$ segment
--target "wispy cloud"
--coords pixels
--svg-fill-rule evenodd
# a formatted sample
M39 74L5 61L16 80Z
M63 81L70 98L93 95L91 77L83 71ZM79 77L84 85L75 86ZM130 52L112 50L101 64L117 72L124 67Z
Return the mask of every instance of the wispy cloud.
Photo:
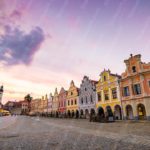
M7 25L6 27L5 25L5 33L2 35L0 35L0 56L1 62L2 60L5 65L11 65L22 64L29 65L32 61L34 54L38 51L40 46L44 40L44 34L43 30L39 27L36 27L32 29L29 33L25 33L24 31L17 27L13 28L11 26Z

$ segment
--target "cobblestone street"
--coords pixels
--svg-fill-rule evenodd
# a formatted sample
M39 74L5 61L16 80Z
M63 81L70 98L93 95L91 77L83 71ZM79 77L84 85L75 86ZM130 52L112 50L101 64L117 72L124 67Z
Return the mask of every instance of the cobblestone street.
M127 122L105 123L98 123L88 122L88 120L66 119L42 118L32 117L26 117L18 116L16 117L8 117L4 119L6 120L11 118L11 122L9 124L7 120L7 128L0 127L0 150L68 150L72 149L77 150L88 150L86 149L93 150L150 150L150 122Z

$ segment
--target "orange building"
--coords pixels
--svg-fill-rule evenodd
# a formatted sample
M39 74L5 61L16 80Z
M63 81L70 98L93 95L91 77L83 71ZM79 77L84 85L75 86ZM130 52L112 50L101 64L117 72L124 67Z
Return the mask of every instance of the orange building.
M141 61L141 55L139 54L134 56L131 54L130 58L124 61L126 65L126 71L122 74L122 78L120 82L121 95L122 101L123 110L124 118L129 119L137 119L135 120L142 119L146 119L150 120L150 63L145 63Z

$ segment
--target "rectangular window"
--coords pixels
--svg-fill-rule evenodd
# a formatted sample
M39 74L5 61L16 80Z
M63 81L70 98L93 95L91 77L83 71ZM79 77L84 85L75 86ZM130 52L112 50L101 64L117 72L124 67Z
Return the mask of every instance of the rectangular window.
M149 88L150 86L150 81L148 82L149 84Z
M101 101L101 92L99 92L97 93L98 97L98 101Z
M105 90L104 92L105 100L109 100L109 94L108 90Z
M133 85L134 89L133 87L134 91L134 94L137 95L141 94L141 89L140 84L135 84Z
M68 99L68 107L70 105L70 101Z
M130 96L129 90L129 86L126 86L126 88L125 86L123 90L124 96Z
M114 88L112 90L112 98L115 99L117 98L117 90L118 89Z

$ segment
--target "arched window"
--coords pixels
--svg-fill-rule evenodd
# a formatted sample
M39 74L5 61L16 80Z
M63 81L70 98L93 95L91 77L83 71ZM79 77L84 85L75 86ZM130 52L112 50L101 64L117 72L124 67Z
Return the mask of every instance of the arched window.
M83 104L83 98L81 98L81 104Z
M90 97L91 103L93 103L93 98L91 94Z
M86 99L86 105L88 103L87 98L86 96L85 101Z
M73 105L73 100L71 100L71 105Z
M74 102L76 106L77 102L75 98L75 102Z
M133 66L132 68L132 72L135 73L136 71L136 66Z
M104 76L104 81L106 81L106 76Z

